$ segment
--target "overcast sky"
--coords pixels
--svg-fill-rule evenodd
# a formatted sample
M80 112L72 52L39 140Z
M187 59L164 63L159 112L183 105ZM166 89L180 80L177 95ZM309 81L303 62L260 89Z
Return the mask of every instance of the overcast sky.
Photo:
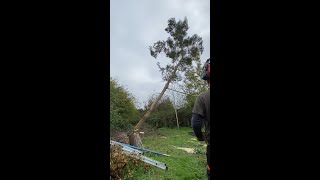
M169 34L164 30L167 26L167 22L169 18L183 19L187 16L189 26L188 35L198 34L204 40L204 51L201 57L201 61L203 62L210 57L210 0L111 0L110 5L110 56L110 70L111 76L117 79L121 85L127 88L130 93L135 96L138 102L137 106L141 107L151 94L160 92L165 84L162 80L159 70L156 64L159 61L162 66L169 62L164 56L160 56L156 59L151 56L148 47L152 45L159 40L166 40Z

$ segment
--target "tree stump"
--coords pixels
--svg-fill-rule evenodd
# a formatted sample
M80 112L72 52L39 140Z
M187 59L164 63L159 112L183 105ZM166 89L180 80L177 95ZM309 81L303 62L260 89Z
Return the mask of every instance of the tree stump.
M139 133L135 132L131 133L129 135L129 143L130 145L139 147L143 148L140 136L139 137Z

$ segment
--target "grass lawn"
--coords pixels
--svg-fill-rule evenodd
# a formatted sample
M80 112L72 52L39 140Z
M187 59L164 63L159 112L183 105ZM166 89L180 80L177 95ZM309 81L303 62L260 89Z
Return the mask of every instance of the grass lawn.
M188 180L207 179L206 174L206 146L205 142L200 142L196 140L196 137L190 135L187 133L193 130L190 128L170 129L166 128L162 128L157 131L151 135L146 136L142 138L142 142L145 149L147 149L163 153L170 155L170 157L162 156L154 154L148 153L143 154L148 157L166 164L169 169L166 171L151 165L150 169L146 171L142 169L136 169L132 172L131 177L127 177L124 179L159 180L171 179L176 180Z

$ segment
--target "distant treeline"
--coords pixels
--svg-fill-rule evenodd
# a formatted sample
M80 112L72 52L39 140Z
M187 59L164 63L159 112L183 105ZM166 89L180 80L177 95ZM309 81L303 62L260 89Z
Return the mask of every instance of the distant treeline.
M144 114L155 98L155 95L151 95L148 101L143 108L138 109L135 105L136 100L132 94L126 89L118 83L118 81L113 78L110 78L110 126L111 130L127 130L133 127ZM177 127L177 122L173 103L171 99L166 95L162 97L162 98L155 109L147 119L145 122L155 128L168 127ZM177 113L180 127L190 127L191 125L192 110L195 99L198 92L194 92L185 95L183 100L183 104L178 106L181 107L177 109Z

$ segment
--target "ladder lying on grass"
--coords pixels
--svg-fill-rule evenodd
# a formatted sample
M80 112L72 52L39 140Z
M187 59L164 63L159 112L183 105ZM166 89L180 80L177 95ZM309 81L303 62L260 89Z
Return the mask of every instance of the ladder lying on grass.
M110 145L118 145L122 147L122 151L126 154L134 158L139 159L147 163L162 169L166 170L169 168L164 163L157 161L142 155L143 153L143 152L133 148L126 145L125 144L110 140Z
M138 150L140 150L144 152L149 152L155 154L169 157L169 155L162 153L154 151L153 151L146 149L141 148L136 146L131 145L118 142L109 140L111 141L111 142L119 145L124 146Z

